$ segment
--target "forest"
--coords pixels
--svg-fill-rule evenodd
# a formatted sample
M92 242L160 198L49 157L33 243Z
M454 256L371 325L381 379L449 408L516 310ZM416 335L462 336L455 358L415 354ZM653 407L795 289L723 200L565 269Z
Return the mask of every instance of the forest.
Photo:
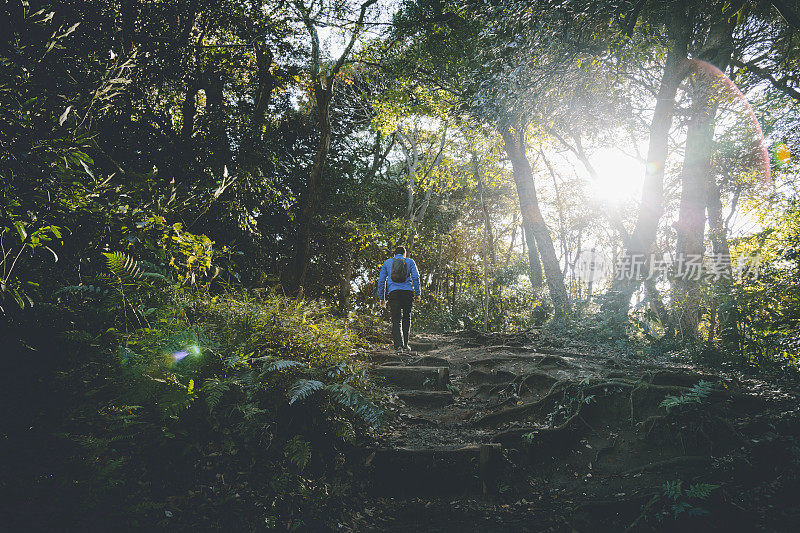
M0 432L2 522L7 531L718 531L800 531L800 13L796 0L7 0L0 9L0 397L4 410ZM405 349L397 349L379 272L401 245L420 273Z

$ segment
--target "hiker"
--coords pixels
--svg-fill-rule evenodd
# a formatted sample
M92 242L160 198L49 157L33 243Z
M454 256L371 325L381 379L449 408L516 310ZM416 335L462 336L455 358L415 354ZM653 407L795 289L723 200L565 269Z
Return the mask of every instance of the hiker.
M388 298L391 314L393 342L396 351L410 351L409 345L410 319L412 306L414 301L420 302L420 277L414 260L406 257L406 249L402 246L397 246L394 252L394 257L387 259L383 264L380 271L378 285L378 297L382 308L386 308L386 301Z

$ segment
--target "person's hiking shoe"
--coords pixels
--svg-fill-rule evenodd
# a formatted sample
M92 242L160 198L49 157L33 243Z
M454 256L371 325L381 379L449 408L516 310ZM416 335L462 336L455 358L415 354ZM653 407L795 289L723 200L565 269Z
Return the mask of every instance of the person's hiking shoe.
M411 352L411 349L407 343L402 349L407 352Z

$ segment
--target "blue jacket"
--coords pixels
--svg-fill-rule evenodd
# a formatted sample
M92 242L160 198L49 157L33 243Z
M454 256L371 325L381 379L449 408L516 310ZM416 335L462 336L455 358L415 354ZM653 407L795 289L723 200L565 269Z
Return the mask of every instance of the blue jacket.
M386 294L396 290L413 290L416 296L420 296L420 277L414 259L406 258L408 276L404 282L400 283L392 281L391 276L391 271L392 263L395 258L403 258L403 254L398 254L391 258L386 260L383 264L380 271L378 283L378 294L379 300L384 300ZM388 283L388 291L385 289Z

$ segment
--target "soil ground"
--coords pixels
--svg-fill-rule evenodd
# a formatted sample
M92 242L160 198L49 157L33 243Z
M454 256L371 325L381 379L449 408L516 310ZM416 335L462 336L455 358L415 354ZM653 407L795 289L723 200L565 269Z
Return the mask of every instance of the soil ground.
M585 344L542 340L534 334L501 335L464 332L455 334L418 336L412 344L415 352L399 355L377 349L372 355L376 374L385 376L394 412L372 448L358 450L367 483L361 504L340 526L345 531L648 531L653 530L800 531L800 448L800 410L797 391L745 376L678 364L668 359L646 359L587 349ZM665 491L666 483L680 483L681 491ZM669 409L662 403L670 396L675 405Z

